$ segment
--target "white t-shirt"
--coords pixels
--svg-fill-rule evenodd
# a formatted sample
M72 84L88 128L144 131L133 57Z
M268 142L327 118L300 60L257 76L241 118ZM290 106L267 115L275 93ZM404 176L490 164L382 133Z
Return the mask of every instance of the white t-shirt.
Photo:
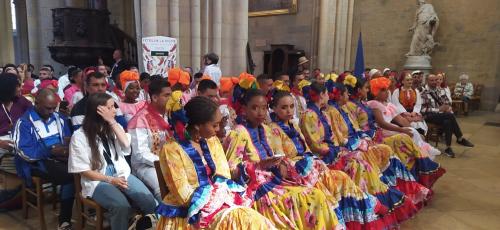
M211 77L211 81L212 79L219 87L220 85L220 80L222 76L221 69L216 64L213 64L206 66L204 70L204 74L205 74Z
M69 81L68 74L66 74L62 76L58 79L58 94L61 99L64 98L64 90L71 82Z
M86 136L82 128L75 131L71 139L69 150L68 167L68 173L79 173L91 170L91 150ZM130 153L130 146L121 146L121 145L116 137L110 140L109 147L111 152L118 154L118 160L115 160L114 153L111 158L116 171L116 176L128 178L130 174L130 168L124 157L125 155ZM94 190L101 181L93 181L83 176L81 178L82 193L83 197L92 197ZM103 154L104 150L104 146L100 140L98 140L98 146L101 158L102 168L98 172L104 175L106 170L107 164ZM129 134L127 134L130 143L131 138ZM114 145L110 143L114 140Z

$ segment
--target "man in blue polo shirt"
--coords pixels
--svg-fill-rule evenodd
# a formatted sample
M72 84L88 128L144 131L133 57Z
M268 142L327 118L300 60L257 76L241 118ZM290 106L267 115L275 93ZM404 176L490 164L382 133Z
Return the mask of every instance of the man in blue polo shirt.
M37 92L35 106L27 111L16 123L14 129L12 138L14 142L16 153L16 169L19 176L24 179L28 186L31 186L31 177L34 176L40 177L47 181L61 186L61 198L60 196L61 209L59 217L59 229L71 229L71 220L74 197L74 193L73 176L68 173L67 159L68 155L68 145L71 134L68 120L62 115L55 111L58 104L58 100L56 94L49 89L43 89Z

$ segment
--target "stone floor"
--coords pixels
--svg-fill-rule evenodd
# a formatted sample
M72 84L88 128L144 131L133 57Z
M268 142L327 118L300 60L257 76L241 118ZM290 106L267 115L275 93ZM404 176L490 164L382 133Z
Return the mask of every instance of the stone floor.
M485 125L486 121L500 124L500 113L482 112L475 112L467 117L458 117L465 136L477 146L473 148L466 148L453 146L458 158L452 159L442 155L435 159L445 167L447 172L435 185L434 190L435 194L431 203L420 212L417 216L401 225L401 229L415 230L420 229L452 230L471 229L500 229L500 126L493 126ZM20 210L7 213L0 213L0 229L39 229L37 216L32 212L28 220L23 219ZM46 218L50 229L55 229L57 220L51 209L47 207ZM445 145L439 144L440 149Z

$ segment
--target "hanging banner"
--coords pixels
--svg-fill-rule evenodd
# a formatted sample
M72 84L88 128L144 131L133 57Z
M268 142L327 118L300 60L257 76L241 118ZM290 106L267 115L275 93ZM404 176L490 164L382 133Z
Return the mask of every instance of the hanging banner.
M154 36L150 37L142 37L143 61L144 67L147 73L151 75L160 75L164 77L167 77L168 70L175 67L176 63L177 39L163 36Z

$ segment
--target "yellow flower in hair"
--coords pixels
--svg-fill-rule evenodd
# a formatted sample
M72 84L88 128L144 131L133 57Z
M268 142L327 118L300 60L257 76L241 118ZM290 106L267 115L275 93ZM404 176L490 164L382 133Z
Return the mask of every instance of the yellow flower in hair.
M181 109L182 109L181 96L182 98L182 91L178 90L173 92L169 98L166 103L166 111L169 113L177 111Z
M357 78L356 77L352 75L349 75L345 77L344 81L344 85L348 85L354 88L357 82Z
M302 88L307 86L311 85L311 82L307 80L301 80L298 84L299 91L300 89L302 92Z
M327 74L325 77L325 81L332 80L333 82L337 82L336 81L338 77L338 75L333 73L329 73L331 74Z
M273 85L274 88L281 91L285 91L290 92L290 90L289 86L285 84L282 80L278 80L274 82Z
M245 89L256 88L257 88L257 83L255 77L251 76L252 77L243 78L245 79L240 79L239 85L241 85L239 86Z

